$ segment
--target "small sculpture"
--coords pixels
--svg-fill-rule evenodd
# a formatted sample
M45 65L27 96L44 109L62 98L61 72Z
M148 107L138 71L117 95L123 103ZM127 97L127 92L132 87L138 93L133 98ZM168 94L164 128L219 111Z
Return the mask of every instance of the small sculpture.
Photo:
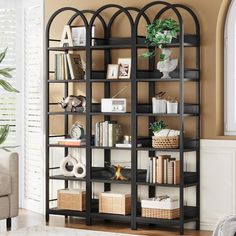
M80 107L83 108L83 112L87 111L86 110L86 97L85 97L81 95L77 96L73 95L71 95L65 98L60 102L59 103L63 109L67 109L65 110L70 112L74 112L78 111L76 109Z
M170 48L164 48L162 49L162 53L164 57L164 59L163 60L158 62L157 64L157 68L159 71L163 73L162 79L170 79L169 73L175 70L176 68L178 63L178 59L170 59L170 56L172 52Z
M110 179L115 180L119 180L124 181L122 180L126 180L128 179L121 174L123 173L121 173L124 168L125 167L123 167L118 164L119 165L112 165L112 166L115 170L115 175Z

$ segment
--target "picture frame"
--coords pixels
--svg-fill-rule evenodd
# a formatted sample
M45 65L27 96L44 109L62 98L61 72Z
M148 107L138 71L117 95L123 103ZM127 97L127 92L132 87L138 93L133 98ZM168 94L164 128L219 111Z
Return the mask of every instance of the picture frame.
M86 27L84 26L71 26L71 32L73 44L73 46L86 46ZM93 26L92 29L92 35L91 35L93 39L95 36L95 26ZM95 41L96 40L92 39L92 46L94 46Z
M122 79L130 79L131 71L131 58L120 58L118 59L119 69L119 77L117 78Z
M118 79L119 75L119 64L108 64L107 71L107 79Z

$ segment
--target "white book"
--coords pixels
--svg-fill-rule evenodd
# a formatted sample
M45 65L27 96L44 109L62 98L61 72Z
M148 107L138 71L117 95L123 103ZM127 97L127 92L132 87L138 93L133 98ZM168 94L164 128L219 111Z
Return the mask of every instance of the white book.
M153 166L152 165L153 169L153 177L152 175L153 179L152 182L155 183L156 183L156 159L157 158L153 157L153 164L152 162Z
M152 158L149 158L150 168L150 183L153 183L153 162Z
M130 143L126 144L122 143L118 143L114 146L121 148L131 148L131 144Z

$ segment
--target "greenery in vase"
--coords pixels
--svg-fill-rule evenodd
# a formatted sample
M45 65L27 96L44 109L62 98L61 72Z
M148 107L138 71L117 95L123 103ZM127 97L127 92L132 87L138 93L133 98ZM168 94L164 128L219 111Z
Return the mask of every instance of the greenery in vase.
M150 123L150 125L149 129L151 129L153 133L156 133L161 131L161 130L166 128L167 127L166 123L162 120L160 120L153 123Z
M177 38L177 36L180 30L180 27L178 22L170 18L168 19L158 19L156 20L152 23L146 26L147 30L147 34L145 43L146 43L149 50L141 55L146 58L155 56L156 52L155 47L162 49L164 44L166 44L171 43L171 42L173 38ZM160 60L164 60L164 56L162 53L160 56Z
M0 130L0 144L3 144L7 137L9 132L10 128L9 124L2 126ZM0 79L0 87L1 87L5 90L9 92L18 92L16 93L20 92L13 87L12 87L10 83L9 83L5 80L4 79ZM0 69L0 77L11 78L12 78L12 76L10 72L14 70L14 68L2 68L4 69ZM0 64L1 64L5 57L7 52L7 48L1 53L0 54ZM7 149L7 147L1 147L4 148L6 151Z

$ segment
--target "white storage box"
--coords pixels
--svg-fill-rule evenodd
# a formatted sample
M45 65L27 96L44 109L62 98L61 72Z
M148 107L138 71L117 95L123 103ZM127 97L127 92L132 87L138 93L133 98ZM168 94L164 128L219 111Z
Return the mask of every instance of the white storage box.
M159 201L154 198L149 198L151 199L141 200L141 207L144 208L161 209L169 209L167 210L176 209L180 207L179 199L176 198L172 199L170 198Z
M126 111L126 99L122 98L104 98L102 99L101 100L101 112L110 112L121 113L125 113Z
M166 107L167 101L164 99L158 99L154 97L153 96L152 101L153 113L166 113Z

